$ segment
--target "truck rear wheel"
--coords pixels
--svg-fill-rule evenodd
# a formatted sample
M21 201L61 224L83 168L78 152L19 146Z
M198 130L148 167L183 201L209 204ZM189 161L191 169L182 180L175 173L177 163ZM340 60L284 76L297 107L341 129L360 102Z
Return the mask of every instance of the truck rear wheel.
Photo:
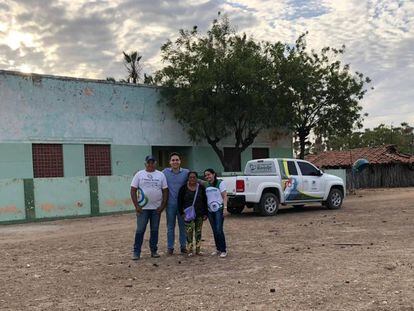
M244 208L244 206L236 207L229 207L228 205L227 210L230 214L241 214Z
M343 196L342 192L338 189L336 188L334 188L330 190L327 200L324 202L323 202L325 206L329 209L339 209L342 205L343 200Z
M276 214L278 210L279 206L279 200L277 196L273 193L269 192L263 193L259 204L259 211L262 216L272 216Z

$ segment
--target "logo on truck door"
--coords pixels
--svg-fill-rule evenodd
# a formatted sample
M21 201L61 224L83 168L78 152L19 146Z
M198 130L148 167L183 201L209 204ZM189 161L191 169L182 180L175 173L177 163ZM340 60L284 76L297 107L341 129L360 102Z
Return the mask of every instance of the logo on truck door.
M317 198L306 193L299 191L298 187L300 182L299 176L297 174L296 167L294 167L295 172L291 172L289 169L288 160L278 160L281 173L283 191L284 195L286 201L307 200L313 200ZM294 164L293 160L290 162Z

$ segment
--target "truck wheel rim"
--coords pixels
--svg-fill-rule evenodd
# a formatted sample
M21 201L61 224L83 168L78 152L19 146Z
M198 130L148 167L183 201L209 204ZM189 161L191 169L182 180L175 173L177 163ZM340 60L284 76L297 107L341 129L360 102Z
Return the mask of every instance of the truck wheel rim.
M334 193L333 193L331 201L334 206L336 207L340 206L342 200L340 194L336 192Z
M264 206L265 210L269 213L273 213L277 208L277 203L275 199L270 197L266 199Z

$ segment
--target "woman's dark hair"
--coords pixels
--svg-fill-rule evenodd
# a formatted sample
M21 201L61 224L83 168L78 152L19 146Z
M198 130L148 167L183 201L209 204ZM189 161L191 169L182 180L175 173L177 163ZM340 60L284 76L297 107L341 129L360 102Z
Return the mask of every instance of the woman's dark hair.
M187 174L187 179L189 179L190 175L193 174L197 177L195 178L198 178L198 173L195 171L189 171L188 176Z
M214 183L212 184L216 185L218 181L217 176L217 175L214 169L210 168L206 169L204 172L204 176L206 172L208 172L214 175Z
M189 181L190 175L193 174L194 174L197 180L198 180L198 173L195 171L189 171L187 176L187 180L186 183L190 182Z

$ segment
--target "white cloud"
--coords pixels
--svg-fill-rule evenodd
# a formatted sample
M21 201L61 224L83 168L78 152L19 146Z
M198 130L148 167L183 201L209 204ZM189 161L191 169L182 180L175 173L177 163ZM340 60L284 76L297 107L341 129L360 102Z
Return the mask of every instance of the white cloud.
M365 123L365 127L374 127L380 122L398 124L404 121L414 124L414 87L414 21L414 2L408 1L396 1L374 0L367 1L351 0L344 1L328 0L316 2L312 1L295 1L304 5L300 7L292 5L292 1L277 2L278 6L272 7L272 2L252 1L246 1L242 4L252 3L251 7L257 11L253 14L259 17L257 25L252 29L244 29L262 40L277 40L292 42L304 31L310 31L307 40L310 47L319 49L325 46L339 47L344 43L347 48L343 59L344 63L350 63L353 70L361 72L373 79L371 85L376 88L368 92L362 103L364 110L370 114ZM306 18L295 12L303 10L308 11ZM291 15L298 16L292 21ZM310 11L310 2L313 11Z
M122 51L138 50L143 55L144 71L154 71L162 66L159 53L161 45L169 38L174 38L180 28L190 28L197 23L201 31L205 31L219 11L227 14L239 31L244 31L261 40L282 41L292 43L303 31L309 31L308 42L310 47L317 49L327 46L340 47L343 43L348 47L343 61L351 64L351 68L364 73L373 79L374 90L369 92L361 103L370 116L365 122L365 126L374 126L381 122L397 124L402 121L414 122L413 88L414 82L414 2L398 0L277 0L187 0L183 1L143 0L111 0L91 1L59 0L48 6L42 5L40 1L30 0L15 2L0 0L0 68L14 70L31 70L42 73L97 78L112 76L121 79L125 74L122 64Z

